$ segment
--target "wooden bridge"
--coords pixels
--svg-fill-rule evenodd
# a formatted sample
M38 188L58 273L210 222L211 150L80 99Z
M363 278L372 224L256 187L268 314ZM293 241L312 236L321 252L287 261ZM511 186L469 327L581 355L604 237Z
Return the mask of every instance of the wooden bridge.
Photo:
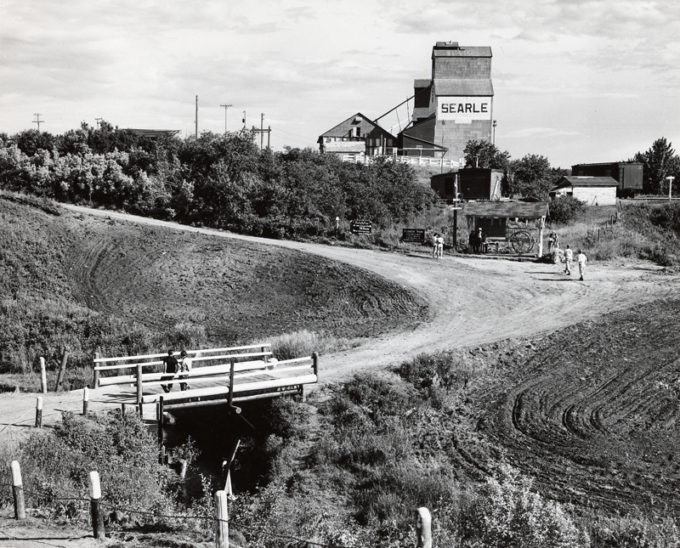
M227 405L239 413L237 403L296 394L304 398L304 386L318 382L318 357L315 352L312 356L280 361L273 357L269 343L245 346L192 350L186 350L192 362L191 370L186 372L166 373L162 372L163 360L168 354L155 354L113 357L96 357L94 361L94 387L114 387L118 389L108 394L111 404L136 406L144 417L144 407L155 406L156 418L161 422L164 410L216 405ZM164 388L172 390L165 393Z

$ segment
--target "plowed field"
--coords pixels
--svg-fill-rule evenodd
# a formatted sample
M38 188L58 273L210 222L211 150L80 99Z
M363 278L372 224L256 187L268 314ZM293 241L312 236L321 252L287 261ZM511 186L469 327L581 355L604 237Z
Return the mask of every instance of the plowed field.
M477 421L475 436L458 438L456 452L460 466L468 475L477 476L493 463L503 459L537 480L537 487L555 499L589 507L593 506L616 512L652 507L655 512L679 512L680 504L676 494L680 488L680 457L677 452L680 435L680 300L653 303L630 310L611 313L597 320L578 324L544 337L537 344L521 345L507 352L501 347L489 357L501 369L496 382L487 383L469 393L469 401L473 402L472 425Z

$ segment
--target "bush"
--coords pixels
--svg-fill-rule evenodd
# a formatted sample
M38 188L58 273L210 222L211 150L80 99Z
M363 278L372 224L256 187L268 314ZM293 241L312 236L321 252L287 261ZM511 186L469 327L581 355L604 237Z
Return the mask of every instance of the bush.
M32 504L58 511L64 507L63 497L86 498L89 471L98 470L102 483L102 495L107 505L151 509L166 506L163 491L168 471L157 463L157 442L139 418L133 414L127 415L125 423L113 414L92 419L77 417L69 413L64 413L62 422L51 432L45 431L34 433L21 447L19 457L24 473L27 495Z
M548 222L559 224L568 224L574 220L585 211L585 203L578 200L570 196L555 197L550 203L549 206Z
M558 503L546 500L532 490L532 481L505 464L499 469L497 477L488 479L481 498L478 502L477 514L478 518L472 528L480 532L485 546L492 546L514 548L541 548L549 546L553 548L569 548L589 545L589 539L584 533L580 532L572 520Z

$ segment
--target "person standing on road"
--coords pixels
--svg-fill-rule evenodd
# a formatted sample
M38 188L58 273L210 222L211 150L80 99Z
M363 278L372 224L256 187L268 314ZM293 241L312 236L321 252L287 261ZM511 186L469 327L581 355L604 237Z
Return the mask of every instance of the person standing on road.
M192 359L190 359L186 350L182 350L180 353L180 362L179 364L180 378L186 379L188 377L192 367ZM180 382L180 388L182 392L188 389L188 384L185 382Z
M584 275L587 258L580 248L577 253L577 262L580 276L579 280L584 282Z
M163 360L163 375L161 378L162 381L165 381L173 379L178 369L178 362L174 355L174 350L168 349L168 354ZM166 384L162 385L163 392L169 393L172 389L173 383Z
M432 243L433 247L432 252L432 258L437 258L438 252L438 242L439 234L435 232L434 234L433 232Z
M438 234L435 239L436 255L437 258L441 259L443 256L444 238L442 234Z
M568 244L564 252L565 271L564 271L566 275L571 275L571 269L573 261L573 251Z

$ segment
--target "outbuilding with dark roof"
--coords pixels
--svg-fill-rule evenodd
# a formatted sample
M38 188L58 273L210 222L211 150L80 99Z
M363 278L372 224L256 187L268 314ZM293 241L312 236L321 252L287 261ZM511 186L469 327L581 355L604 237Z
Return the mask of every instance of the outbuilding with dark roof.
M616 198L618 182L610 176L564 176L559 180L557 184L550 192L551 197L567 196L571 196L585 203L590 206L601 206L616 205Z

